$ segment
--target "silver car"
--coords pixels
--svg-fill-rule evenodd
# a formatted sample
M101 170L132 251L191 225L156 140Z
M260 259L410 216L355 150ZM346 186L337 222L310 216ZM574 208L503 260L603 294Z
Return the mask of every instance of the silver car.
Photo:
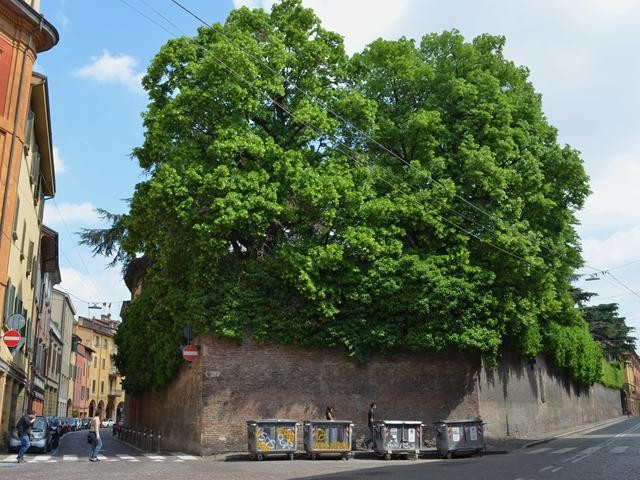
M43 416L37 416L32 425L32 438L30 442L31 444L29 451L34 453L34 451L44 453L52 450L52 433L47 418ZM12 427L9 435L8 450L11 452L17 452L21 447L21 440L18 436L17 428Z

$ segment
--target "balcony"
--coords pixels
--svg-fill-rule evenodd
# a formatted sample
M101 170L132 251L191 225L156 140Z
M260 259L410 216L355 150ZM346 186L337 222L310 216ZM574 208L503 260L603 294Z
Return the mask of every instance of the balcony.
M112 376L120 376L119 372L116 367L112 365L109 370L109 375Z
M123 396L124 392L123 390L119 389L110 389L108 393L108 396L111 397L119 397Z

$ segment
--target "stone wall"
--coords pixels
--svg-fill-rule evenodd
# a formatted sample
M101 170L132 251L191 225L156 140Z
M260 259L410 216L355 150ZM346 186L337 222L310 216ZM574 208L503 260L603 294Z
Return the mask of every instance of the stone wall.
M596 384L589 388L581 387L567 379L566 375L556 370L541 356L531 361L525 361L505 355L496 368L483 368L479 377L478 390L481 416L487 424L488 435L493 438L524 437L613 418L622 414L620 391Z
M127 397L126 421L128 425L159 430L163 435L162 449L203 454L247 450L246 421L263 418L281 418L303 420L323 417L327 404L334 408L335 418L352 420L356 424L354 437L360 443L368 433L366 418L369 404L376 401L378 419L423 421L428 427L436 420L476 418L480 415L487 424L487 436L492 439L523 436L619 416L621 412L619 391L597 385L588 389L581 389L551 368L540 358L533 364L505 357L495 369L482 368L480 357L457 352L441 353L406 353L387 356L375 355L364 365L358 364L336 349L303 349L298 347L261 344L248 340L240 344L201 336L196 342L200 348L199 360L185 366L169 387L162 391Z

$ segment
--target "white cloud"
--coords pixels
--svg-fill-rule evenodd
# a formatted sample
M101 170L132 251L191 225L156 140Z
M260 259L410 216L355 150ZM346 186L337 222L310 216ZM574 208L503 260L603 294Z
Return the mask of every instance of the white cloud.
M392 2L385 0L306 0L303 5L313 9L318 17L322 20L324 28L339 33L345 37L345 46L347 51L351 53L362 50L364 46L379 37L384 37L393 32L394 28L403 17L410 15L410 10L413 0L396 0ZM271 0L234 0L235 7L246 6L252 8L263 8L269 12L275 1Z
M59 204L55 203L55 200L46 201L44 215L44 224L59 231L66 228L79 225L82 227L88 227L100 225L100 220L95 207L92 203L88 202L77 203L63 202Z
M60 154L58 147L54 145L53 148L53 153L55 172L57 174L59 174L68 172L68 168L66 164L63 160Z
M74 71L73 74L82 78L88 78L103 83L110 83L121 84L136 92L142 92L141 80L144 74L140 72L135 71L138 61L129 55L123 54L112 56L109 52L105 50L100 57L91 57L91 63Z
M640 258L640 226L635 226L628 229L621 229L616 231L607 237L588 237L583 239L583 254L587 263L596 268L612 268L633 261Z
M111 313L112 318L118 319L122 302L130 299L130 293L123 282L119 267L104 268L106 261L101 258L83 258L84 265L88 268L81 271L76 269L84 266L78 259L78 250L66 253L61 259L63 263L67 257L73 259L74 267L65 266L60 268L62 281L56 288L70 293L77 315L88 317ZM97 304L102 309L88 309L91 304Z

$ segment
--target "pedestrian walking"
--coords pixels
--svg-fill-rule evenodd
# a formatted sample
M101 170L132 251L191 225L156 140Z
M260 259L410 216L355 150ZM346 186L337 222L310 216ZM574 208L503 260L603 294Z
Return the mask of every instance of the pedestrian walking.
M373 429L375 418L376 403L372 401L368 414L368 425L370 432L370 438L365 441L365 448L372 448L374 443L373 436L374 438Z
M327 406L326 408L325 415L326 420L333 420L333 410L331 406Z
M99 461L98 456L100 450L102 446L102 440L101 442L100 431L102 409L98 408L95 413L95 416L91 420L89 430L89 434L90 442L92 446L90 451L89 460L92 461Z
M16 458L18 463L25 463L24 456L31 445L30 441L32 437L32 425L36 417L36 411L31 410L21 417L16 426L18 437L21 441L21 447Z

